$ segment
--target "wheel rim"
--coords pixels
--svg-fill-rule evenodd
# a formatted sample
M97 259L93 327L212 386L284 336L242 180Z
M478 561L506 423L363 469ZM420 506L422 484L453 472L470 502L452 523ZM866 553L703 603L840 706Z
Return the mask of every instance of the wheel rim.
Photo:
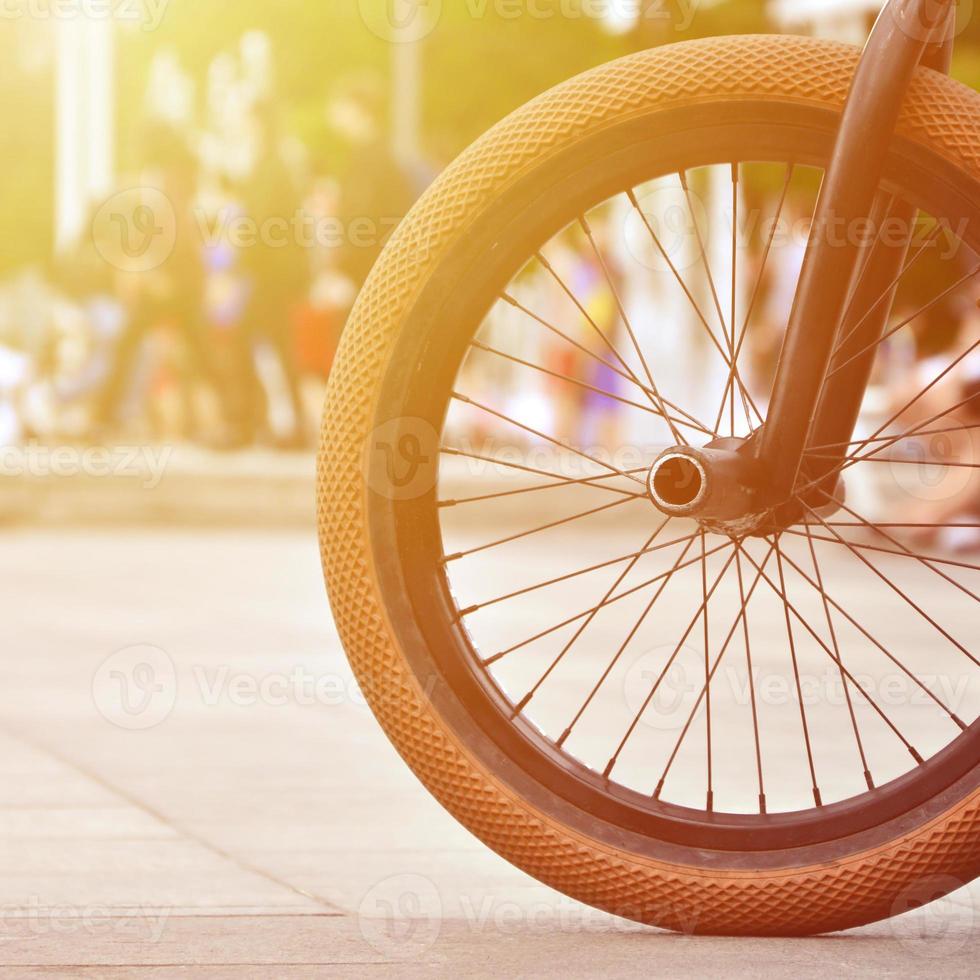
M447 547L441 552L437 553L432 550L433 537L431 533L435 526L436 500L431 494L416 499L399 501L395 508L398 523L402 534L400 551L405 557L403 565L410 570L410 578L418 580L420 584L414 592L419 603L416 607L417 613L441 619L449 624L445 630L453 636L452 648L449 657L460 657L465 661L463 665L483 688L486 704L482 706L490 709L485 717L492 719L487 724L496 736L503 736L507 725L514 731L505 734L517 734L517 739L511 745L511 757L522 758L522 763L528 763L528 753L532 751L541 756L552 769L547 775L555 785L563 784L563 780L569 780L564 787L565 794L580 801L588 797L587 808L597 807L605 819L611 813L617 814L616 819L623 818L626 824L636 829L647 830L654 824L667 840L674 834L676 839L689 840L698 843L708 839L713 840L718 846L751 850L764 847L793 846L797 844L829 839L876 825L882 820L901 811L902 807L929 799L971 768L976 758L977 728L973 723L976 713L973 701L968 708L970 714L964 711L965 719L960 719L965 726L971 726L967 732L956 739L950 739L935 751L922 754L928 756L927 762L906 773L898 773L895 778L874 781L878 784L874 790L843 797L838 802L823 791L817 798L822 806L801 807L797 809L787 805L779 808L780 812L773 812L774 808L770 805L766 806L767 813L763 815L748 813L733 813L726 810L723 801L710 798L707 794L715 791L713 784L708 781L703 804L700 809L669 798L669 794L661 792L659 798L650 792L642 793L628 783L616 781L616 767L597 765L591 760L580 758L583 753L579 750L575 755L565 750L574 735L575 724L556 727L554 723L544 725L539 717L535 717L532 706L538 691L543 689L543 684L536 688L534 696L528 701L527 693L515 694L508 698L502 690L506 685L500 675L494 675L491 670L496 664L505 662L506 658L525 647L511 644L505 649L501 647L489 655L489 663L484 664L488 659L486 654L481 658L478 652L481 648L480 638L471 636L466 628L460 626L459 622L465 623L467 619L482 610L471 608L474 604L488 609L492 605L500 607L521 597L515 595L508 598L496 598L493 602L471 603L464 597L457 603L453 598L454 589L462 596L464 591L459 580L444 573L446 555L452 559L447 563L450 567L481 554L484 556L495 549L483 545L473 548L454 548L447 535ZM825 586L820 591L834 595L833 588L821 582L822 577L819 563L809 569L803 562L803 557L818 555L822 549L829 549L837 537L846 537L843 527L848 522L856 524L861 516L860 511L853 510L855 517L847 516L845 520L820 523L816 526L798 530L798 541L802 551L796 550L786 541L781 542L778 547L772 547L764 558L757 549L736 550L732 547L727 555L713 543L712 537L697 530L692 530L680 537L673 534L671 546L663 547L667 531L661 525L652 528L642 535L632 551L625 552L625 558L621 557L618 562L581 562L583 567L602 566L592 570L600 573L604 568L608 577L610 570L627 568L632 573L640 562L632 562L639 552L645 552L640 558L658 555L662 558L669 556L670 560L663 568L667 571L673 563L675 576L686 570L690 579L694 575L702 604L710 608L718 593L713 583L717 581L726 582L722 572L729 577L725 587L748 598L749 606L751 611L751 598L756 588L773 591L781 591L788 594L805 587L801 584L807 576L816 587ZM548 488L548 484L564 480L566 489L599 493L598 488L602 486L602 492L621 499L608 504L598 503L584 510L592 518L599 519L607 513L625 509L641 508L644 504L650 506L646 498L646 478L650 460L644 460L644 466L636 467L636 472L627 472L628 468L601 464L584 474L569 476L556 469L549 472L546 466L529 466L525 463L512 467L524 475L536 479L538 484L531 494L540 497L557 492L565 494L565 490L554 487ZM599 370L606 372L605 378L634 375L625 379L635 385L636 398L589 381L587 389L591 395L600 395L598 389L618 405L623 405L625 401L631 402L630 411L644 411L641 399L645 398L661 410L661 414L670 417L665 424L675 438L680 431L691 433L701 430L704 437L730 434L726 432L719 432L719 424L715 420L713 425L698 418L697 414L688 410L682 402L661 391L651 377L649 384L637 383L636 375L644 369L642 357L636 356L631 362L621 355L622 361L611 356ZM845 603L835 604L839 601L836 596L829 605L831 610L823 609L826 618L818 635L824 637L824 653L828 655L841 677L841 688L846 702L849 694L855 698L859 697L858 679L849 667L841 670L841 660L846 664L846 654L842 657L839 653L835 659L831 650L839 648L836 633L842 631L842 627L834 625L836 620L844 622L848 609ZM785 667L798 693L800 688L800 674L795 647L801 643L798 635L802 632L807 636L804 628L811 619L814 626L818 621L815 615L803 613L798 609L784 608L785 617L788 621L782 643L792 667ZM761 414L751 391L746 388L745 393L735 391L738 386L737 374L729 372L725 398L715 419L719 420L727 416L729 430L736 427L731 424L740 410L744 412L746 419L753 418L752 413ZM798 724L804 737L801 741L801 746L805 743L804 765L812 777L809 789L820 788L820 776L814 777L819 759L819 750L815 753L807 730L810 723L806 717L806 711L801 711ZM417 399L411 406L411 414L441 423L446 406L439 393L430 393L430 397ZM737 636L740 632L747 637L747 646L752 647L751 622L749 616L742 619L736 618L733 626L720 629L721 638L713 647L716 652L729 633L727 644L721 652L723 658L730 647L738 642ZM756 758L755 775L762 785L756 799L772 800L772 789L766 789L765 748L760 745L761 739L756 728L756 734L752 741ZM537 531L519 532L498 536L509 544L528 539L535 534L570 526L575 522L557 516L554 520L539 523ZM542 330L549 329L543 318L518 297L511 295L508 306ZM871 769L875 768L874 764L866 762L866 753L860 746L860 725L854 721L853 705L844 704L843 708L858 736L853 743L854 755L862 761L861 777ZM513 351L506 351L477 337L475 348L481 356L515 363ZM712 348L723 351L727 348L731 351L741 350L740 342L744 343L748 332L744 328L722 338L719 332L716 336L718 343ZM625 326L630 312L620 298L615 297L616 288L610 287L609 292L612 302L623 321L621 336L628 344L634 332ZM595 243L598 264L602 265L602 249L589 212L581 229L590 246ZM854 547L856 563L861 555L885 557L884 551L892 551L887 560L898 560L895 552L900 546L896 544L882 543L883 550L875 551ZM705 629L705 617L696 615L699 603L694 603L689 610L690 628L685 639ZM681 729L688 737L696 725L707 727L705 723L706 710L695 710ZM457 445L455 453L444 454L458 460L464 458L472 462L486 463L486 459L480 458L489 454L462 450ZM468 500L459 502L457 506L479 507L489 503L488 495L474 492ZM475 409L492 416L495 407L475 398L470 398L470 402L461 402L471 410ZM713 679L708 688L708 696L702 699L703 704L694 706L706 708L710 701L716 673L712 673L714 654L709 659L707 668L701 668ZM546 438L548 433L525 422L522 430L534 439ZM701 645L711 651L714 624L708 616L708 642ZM550 276L556 269L555 262L546 259L547 265L543 266L543 274ZM808 158L804 152L798 160L798 166L804 168L813 161L812 155ZM612 578L626 590L630 587L626 577L620 579L618 570ZM713 284L709 290L714 296L714 302L721 306L719 289ZM767 840L761 844L756 835L763 828L770 832ZM616 587L608 590L609 581L600 590L599 599L608 591L610 595L616 595ZM518 358L526 363L519 365L522 372L535 369L529 366L527 358ZM679 582L676 578L664 578L661 570L661 580L668 585ZM519 499L521 494L504 491L498 499L503 499L504 495ZM445 649L445 636L440 640L436 639L432 645ZM957 570L973 574L977 568L970 563L970 568L962 569L957 565ZM666 590L660 592L656 580L651 586L658 589L655 597L660 600ZM576 717L581 721L585 714L579 711L572 711L573 722ZM751 652L739 650L739 657L751 659ZM608 660L607 653L619 652L618 647L603 652L603 659ZM672 766L681 757L677 752L667 757L673 759ZM544 684L556 674L554 669L544 677ZM661 658L664 663L670 660L670 650ZM613 370L617 365L625 368L628 364L632 370ZM759 704L754 702L752 713L758 714ZM632 738L638 729L634 725L628 734ZM888 534L901 530L879 528ZM596 791L592 794L584 793L583 786ZM843 544L837 544L838 549L851 551ZM516 267L522 263L516 257L512 264ZM746 670L746 677L753 677L752 670ZM922 697L928 697L927 689L920 692ZM682 556L679 562L675 560L683 548ZM574 449L562 439L566 449ZM558 579L562 577L556 572L551 578ZM637 715L642 720L644 707ZM586 711L593 702L588 701L585 705ZM428 593L428 599L420 596L423 592ZM542 219L542 227L547 225L547 219ZM718 325L724 322L723 312ZM496 712L496 722L492 721L494 712ZM712 738L717 739L718 735L716 730ZM583 318L587 318L587 311L583 311ZM543 532L542 525L550 525ZM735 318L737 327L741 318ZM713 567L710 563L712 558L716 563ZM514 709L520 709L514 718ZM572 622L571 626L573 630L578 629ZM681 640L680 647L684 646L685 640ZM539 776L544 771L537 768ZM712 159L710 151L706 159ZM652 824L650 818L658 818ZM954 567L943 564L943 568ZM595 620L589 620L590 627ZM811 637L816 643L818 637ZM552 585L560 585L560 580ZM510 592L520 592L518 588ZM975 601L975 596L967 601ZM448 422L452 423L451 413ZM746 317L747 324L751 317ZM559 372L552 372L553 377ZM679 568L686 563L686 568ZM750 689L749 696L754 696ZM740 361L736 355L735 362ZM649 575L642 580L650 579ZM506 414L498 411L498 415ZM793 576L798 577L791 582Z

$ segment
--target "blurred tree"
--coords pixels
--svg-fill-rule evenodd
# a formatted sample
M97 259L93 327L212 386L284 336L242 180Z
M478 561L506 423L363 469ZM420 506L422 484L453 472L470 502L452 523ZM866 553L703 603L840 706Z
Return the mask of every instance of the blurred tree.
M219 53L237 51L241 36L257 29L270 37L274 52L277 92L286 110L286 127L299 133L316 151L331 142L324 123L327 93L342 77L365 69L386 73L390 46L366 28L358 2L321 4L302 0L238 0L233 4L216 0L172 0L165 17L155 32L133 32L121 43L119 56L121 161L131 166L138 153L131 143L143 116L143 98L151 60L156 52L169 47L176 52L183 66L197 82L200 104L209 65Z
M453 156L494 123L530 99L563 80L627 52L624 39L612 33L594 13L602 7L588 0L536 0L532 3L467 0L463 3L444 4L442 22L424 42L424 117L431 148L443 162Z
M499 118L555 83L624 52L625 44L593 16L598 6L589 0L501 0L469 0L441 3L439 21L420 43L423 68L422 118L430 154L443 161L460 150ZM234 4L212 0L174 0L156 33L132 33L121 47L119 77L125 81L120 94L120 134L134 133L143 111L142 99L150 60L155 52L167 46L176 50L184 67L203 85L208 66L220 51L233 49L244 32L257 29L269 34L276 54L278 93L288 108L288 122L306 141L318 159L329 160L343 153L341 145L324 125L324 107L331 91L348 76L373 71L386 80L389 76L392 51L390 43L371 29L361 11L370 3L383 13L387 0L318 4L303 0L239 0ZM131 163L135 154L124 142L120 158Z
M633 29L624 35L615 33L595 15L605 7L590 0L443 0L434 7L440 14L433 30L420 43L423 75L422 114L425 146L434 161L444 163L504 115L558 82L626 52L695 37L773 31L767 12L768 0L637 0L642 6ZM300 134L326 167L343 156L343 146L324 124L324 105L331 91L351 74L376 73L383 81L389 79L392 45L368 26L383 21L388 0L350 0L344 3L315 4L305 0L238 0L233 4L212 0L172 0L165 19L154 33L133 32L119 48L121 158L131 162L133 153L124 141L141 116L143 91L150 57L162 47L172 47L202 87L208 65L220 51L234 49L243 33L257 28L271 36L276 57L279 93L287 108L287 125ZM971 19L962 35L956 74L973 85L980 82L980 18Z

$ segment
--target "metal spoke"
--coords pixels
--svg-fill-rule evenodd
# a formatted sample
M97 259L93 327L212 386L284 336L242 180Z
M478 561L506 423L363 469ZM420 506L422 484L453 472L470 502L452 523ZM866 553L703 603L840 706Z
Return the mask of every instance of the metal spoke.
M912 558L976 601L980 601L980 597L931 563L931 559L915 554L898 539L872 524L851 508L842 503L840 508L853 518L863 522L864 526L883 537L902 551L897 553ZM976 571L978 566L971 566L964 563L955 563L961 567L971 568ZM829 494L821 491L828 499L832 499ZM954 564L952 561L947 564Z
M774 542L781 594L783 598L785 621L795 682L798 698L801 720L814 800L817 807L821 807L823 803L817 780L809 727L803 694L794 634L790 614L790 604L787 595L783 565L782 550L779 545L779 535ZM764 572L760 568L760 575Z
M706 600L699 608L651 690L649 694L634 717L633 721L604 770L602 776L608 780L623 750L639 723L648 706L656 695L662 683L691 633L695 628L703 613L706 603L714 594L732 563L737 550L736 546L709 592Z
M737 313L738 238L739 196L739 163L732 163L732 233L731 250L732 256L731 267L731 305L730 309L731 323L728 340L731 359L731 375L738 377L737 366L734 361L735 340ZM734 383L728 386L730 390L730 436L735 437L735 398ZM745 397L743 385L739 381L739 388L742 393L742 399L748 428L752 430L752 420ZM710 707L710 690L708 701Z
M933 529L956 528L980 528L980 523L963 523L943 522L941 523L877 523L875 527L894 529ZM836 527L863 527L860 522L828 522L829 526Z
M691 192L686 171L679 171L678 174L688 207L700 254L700 258L704 266L710 290L723 332L728 336L725 317L720 302L713 275L708 258L706 246L697 219L697 214L691 198Z
M643 211L633 189L626 192L627 196L650 235L656 247L667 264L671 272L689 301L697 318L704 328L714 347L722 357L725 363L726 367L730 367L730 361L716 335L707 320L696 299L663 245L649 219Z
M856 266L857 274L850 285L845 309L840 321L842 326L846 325L860 293L860 289L871 266L871 261L878 243L872 239L865 242L861 247ZM895 195L891 193L888 197L888 205L885 211L885 223L890 218L895 202ZM830 357L832 358L853 334L853 330L835 346ZM889 293L885 292L871 306L865 315L865 320ZM875 208L881 195L876 195ZM900 274L896 282L902 278Z
M814 535L812 540L831 544L856 547L865 551L870 551L900 557L910 557L923 562L933 562L974 571L980 571L980 566L954 560L928 556L920 556L908 551L898 551L868 544L864 542L850 541L845 542L840 539ZM827 524L827 528L838 527L865 528L865 525L857 523L849 524L837 524ZM790 530L783 532L798 537L807 537L808 533ZM822 526L809 523L800 524L809 532L809 528ZM932 527L932 525L921 525L921 527ZM978 598L970 592L971 598ZM958 583L954 583L958 587L963 588Z
M740 606L742 611L743 641L745 650L748 680L750 693L756 763L757 768L759 809L760 814L766 814L767 807L763 770L759 716L756 693L753 660L751 651L750 634L748 619L747 603L741 559L741 547L736 550L736 564L739 588ZM774 553L771 547L766 560Z
M732 349L733 345L732 337L729 333L708 257L706 246L701 231L691 197L691 193L686 172L681 171L678 175L684 192L697 241L701 260L704 267L713 300L727 345ZM761 423L764 420L751 395L741 382L741 378L737 378L743 400L747 401ZM734 322L735 313L733 309L732 316L732 335L734 332ZM751 418L749 418L749 427L752 428Z
M563 479L557 482L464 498L440 500L436 504L441 510L463 505L500 499L547 490L574 487L582 487L603 490L627 497L636 498L641 498L647 495L639 493L605 485L601 482L617 479L617 475L610 474L588 478L574 479ZM627 471L630 472L642 472L645 470Z
M895 442L888 442L889 436L881 440L877 439L886 429L897 421L904 413L921 399L947 376L972 353L980 346L980 341L977 341L955 359L913 398L907 402L874 432L871 438L861 443L856 443L859 447L857 452L850 455L849 459L855 459L858 455L862 446L874 441L884 441L888 443L874 452L869 454L862 458L867 459L889 448ZM929 421L926 425L938 420L942 416L937 416Z
M732 383L732 370L733 364L730 353L726 354L714 331L708 322L696 299L667 252L655 230L640 205L633 189L627 191L627 196L647 230L652 240L690 303L697 318L704 328L714 347L721 356L726 366L729 370L729 387ZM725 337L730 352L732 345L726 333ZM720 426L720 419L715 428L716 433ZM723 401L727 398L727 389ZM733 373L737 376L737 370Z
M787 165L783 188L763 253L762 259L742 328L738 333L736 346L731 363L737 368L748 332L748 328L761 291L769 258L775 238L776 231L782 215L796 165L791 163ZM730 374L722 400L723 404L736 379ZM716 430L721 426L719 420ZM757 409L756 414L761 418Z
M976 394L971 394L953 406L939 413L901 434L887 438L880 447L865 454L845 457L831 472L809 482L795 489L797 496L802 496L809 490L833 476L863 462L868 461L898 442L924 434L923 430L938 420L954 413L980 397Z
M684 445L688 444L680 432L670 420L647 360L637 337L626 309L606 260L598 246L590 226L585 215L580 215L579 222L596 257L625 328L644 371L655 399L659 404L676 441Z
M653 543L670 522L671 518L667 518L648 539L643 550L635 555L628 566L617 578L604 595L600 603L592 612L578 629L527 695L514 707L512 717L515 717L525 709L554 671L564 659L580 637L594 620L603 604L608 601L633 570L643 554L651 552ZM693 541L693 535L687 541Z
M787 164L784 184L774 218L763 253L762 260L750 301L744 320L743 325L736 349L739 353L744 342L744 336L749 324L764 281L764 275L768 260L784 208L791 182L795 172L795 163Z
M695 424L673 416L665 416L658 408L631 400L567 375L546 368L474 340L470 345L477 349L554 378L598 394L609 399L670 421L678 425L693 428L710 437L714 437L714 431L699 423Z
M867 702L876 712L906 748L918 764L924 764L922 756L901 732L884 711L842 663L838 662L841 668L856 690L860 692ZM763 571L762 577L777 596L808 631L825 653L833 660L833 653L779 588ZM758 570L760 568L747 552L744 552L749 562ZM786 562L800 572L799 568L787 557Z
M978 394L971 394L951 407L935 415L900 435L891 437L881 446L862 456L852 457L847 461L848 467L871 459L900 441L924 434L922 430L937 421L960 410L980 398Z
M975 659L969 651L935 620L930 616L901 589L896 585L851 544L847 541L834 529L825 524L819 514L808 505L803 503L804 507L822 524L860 561L866 566L906 603L916 611L948 641L976 664L980 667L980 662Z
M833 646L834 658L838 666L848 711L868 790L874 790L874 782L861 736L854 707L849 684L843 669L843 661L831 610L824 585L824 581L818 560L813 537L808 526L807 537L812 562L825 613L829 633Z
M441 563L447 565L500 546L514 542L548 530L563 526L634 502L637 498L624 498L557 520L494 541L462 552L458 552L444 558Z
M867 462L903 465L925 465L926 461L915 459L904 459L896 457L883 457L875 454L862 460ZM935 461L933 465L950 468L969 469L980 469L980 463L967 463L951 461ZM838 459L833 455L822 455L807 453L810 458L829 460Z
M654 393L639 378L617 348L603 330L599 326L575 294L562 278L543 254L539 251L534 255L538 262L554 280L565 295L569 298L586 321L602 342L611 352L627 374L643 391L656 404Z
M828 374L828 379L833 376L853 362L878 347L895 334L935 307L957 289L973 278L980 274L980 263L973 269L915 313L884 333L881 337L853 355L842 363L833 367Z
M875 442L883 442L893 440L894 436L878 435L864 439L860 439L839 443L812 447L807 450L808 454L837 449L846 449L851 446L863 447ZM927 436L964 432L980 428L980 423L974 423L940 429L918 432L911 436L903 436L902 439L909 438L921 438ZM906 406L903 412L910 406Z
M493 457L449 447L441 447L440 454L476 460L507 468L560 480L566 479L562 474L508 461ZM590 478L589 481L607 481L616 479L622 476L630 476L648 472L649 467L641 467L617 473L609 473ZM634 491L627 491L617 490L617 492L631 495ZM569 477L569 482L578 482ZM615 489L603 487L603 489Z
M624 368L619 368L569 336L564 332L534 312L507 293L502 293L501 298L510 305L524 314L592 359L639 388L650 400L653 413L666 419L666 417L656 401L655 393L641 382L613 348L613 352ZM692 427L712 435L716 434L707 428L704 424L672 402L662 398L663 403L679 415L689 419ZM590 320L597 332L598 327ZM608 341L606 346L611 346ZM605 339L604 334L599 333Z
M577 448L522 423L510 417L457 392L453 392L452 398L464 404L471 405L524 431L585 459L606 470L618 475L623 476L646 487L646 481L602 461Z
M642 550L580 569L516 591L511 592L467 610L460 615L468 615L474 612L530 593L575 579L591 573L629 561L634 565L640 558L695 539L699 536L695 533L654 546L647 546ZM652 537L656 538L667 522L664 522Z
M706 546L705 542L706 536L703 530L701 536L702 566L702 588L703 604L705 685L707 773L708 779L707 802L706 808L708 812L712 812L714 808L711 696L710 683L714 673L710 669L709 605L707 574ZM739 550L736 546L736 558Z
M910 670L837 602L825 591L820 594L826 597L827 601L840 614L918 687L962 730L967 726ZM784 561L796 571L801 578L815 590L820 591L820 585L812 579L788 556L784 554ZM831 656L834 656L814 632L814 636Z
M737 631L740 622L744 622L748 605L758 586L761 579L761 571L756 577L718 655L710 669L706 665L706 681L692 709L654 792L652 795L654 799L659 799L670 772L703 701L710 706L710 685L724 658ZM711 777L709 768L708 812L713 811L713 792L711 788ZM774 550L771 546L762 565L763 569L772 556ZM764 794L760 789L760 802L764 809ZM736 560L742 549L740 543L736 548Z
M575 726L588 708L629 646L668 586L675 572L682 568L684 560L694 544L693 536L676 560L672 568L663 579L662 583L614 655L611 661L556 744L561 748L570 736Z
M492 665L507 656L574 623L590 614L594 608L606 608L671 577L674 573L685 569L700 562L700 557L677 566L666 573L660 574L598 605L566 619L499 653L485 661L483 665ZM715 548L708 552L709 556L719 553L731 546L730 542ZM483 607L477 607L460 614L461 618Z
M927 252L942 230L942 226L937 225L936 229L920 244L912 258L907 260L902 269L894 280L890 283L886 289L870 307L845 337L838 341L832 354L831 365L835 356L843 349L854 334L858 331L881 304L892 292L905 276ZM856 285L846 312L841 322L846 323L857 294L857 289L860 285L860 280ZM869 260L862 272L862 279L870 262L870 254Z

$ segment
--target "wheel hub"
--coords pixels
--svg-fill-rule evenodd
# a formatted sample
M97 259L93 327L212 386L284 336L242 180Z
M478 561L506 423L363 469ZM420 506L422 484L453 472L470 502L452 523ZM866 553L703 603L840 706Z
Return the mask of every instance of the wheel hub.
M661 454L650 469L647 482L649 495L655 506L665 515L696 520L707 530L736 537L772 532L772 512L763 499L760 467L748 448L747 439L723 439L710 444L706 448L674 447Z
M748 439L721 439L701 449L685 446L672 447L660 455L650 469L647 480L648 493L654 505L667 516L696 520L707 531L739 538L777 534L801 520L806 509L797 501L773 501L766 497L764 474L750 447ZM836 512L846 498L843 480L839 480L833 493L813 501L813 508L824 518Z

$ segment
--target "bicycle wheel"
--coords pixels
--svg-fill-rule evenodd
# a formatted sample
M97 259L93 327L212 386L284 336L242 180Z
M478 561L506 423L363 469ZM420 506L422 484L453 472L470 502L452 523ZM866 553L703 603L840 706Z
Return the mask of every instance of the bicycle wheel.
M917 75L891 152L881 193L920 215L874 388L865 403L870 435L847 447L843 465L858 492L831 513L810 500L799 523L738 537L663 515L657 493L688 492L647 479L666 446L742 436L765 420L766 385L780 340L780 305L800 239L779 242L777 212L788 207L802 228L829 154L858 50L802 38L749 37L687 43L630 57L574 79L518 111L469 150L429 191L392 240L357 304L342 343L325 410L318 493L323 564L337 625L365 695L396 748L435 796L468 828L515 865L576 899L638 921L696 933L791 935L848 928L905 910L909 894L936 897L975 877L980 860L979 671L973 640L978 565L908 535L970 531L963 519L894 519L893 488L935 464L908 449L951 431L960 454L973 431L970 399L921 414L976 345L895 406L880 405L909 331L954 297L969 297L980 252L980 98L949 79L925 70ZM941 469L972 481L976 465L962 455ZM679 235L669 217L679 212L695 215ZM744 230L757 199L767 220ZM814 459L841 447L809 446Z

